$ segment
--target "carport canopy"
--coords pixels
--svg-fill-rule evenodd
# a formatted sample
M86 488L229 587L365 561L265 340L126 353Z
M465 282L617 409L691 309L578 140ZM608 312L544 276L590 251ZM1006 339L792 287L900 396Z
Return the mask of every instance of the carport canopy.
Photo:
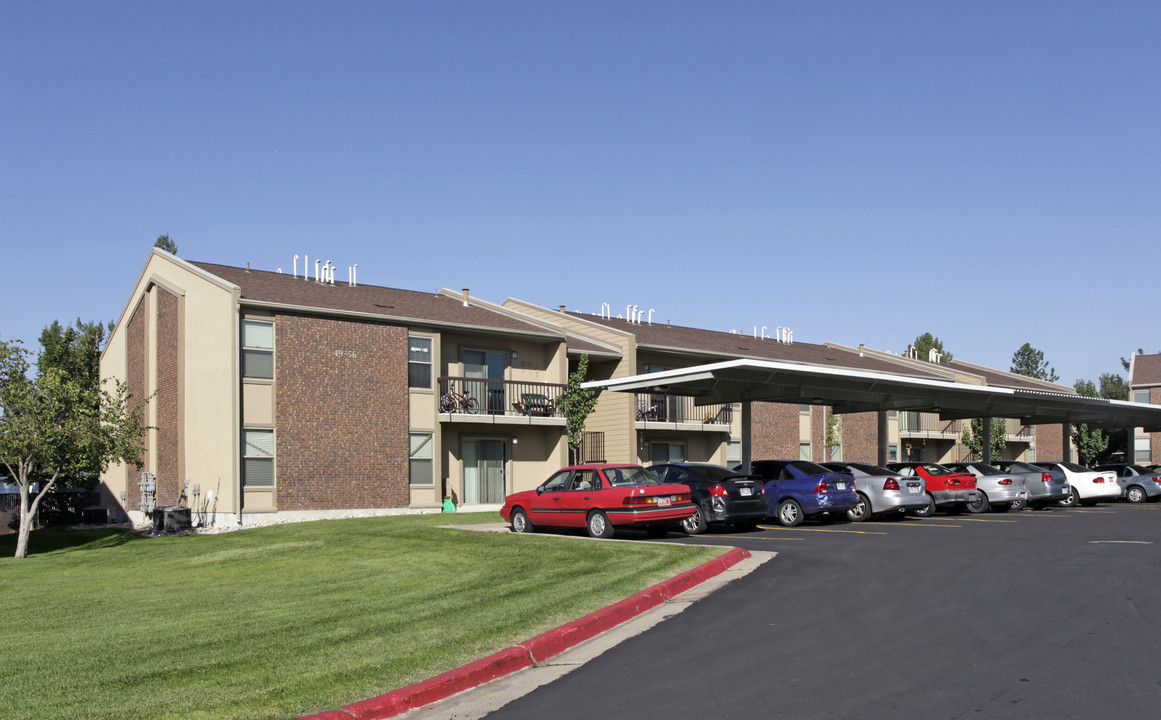
M879 412L879 464L886 462L886 412L890 410L938 413L943 420L999 417L1019 419L1023 425L1081 423L1112 430L1140 427L1150 432L1161 431L1161 406L1057 393L972 384L836 367L770 361L739 359L672 370L584 383L583 387L621 392L646 393L694 397L697 404L742 403L742 439L743 463L748 465L750 457L750 402L757 401L830 406L835 413ZM985 432L990 435L990 423L984 423Z

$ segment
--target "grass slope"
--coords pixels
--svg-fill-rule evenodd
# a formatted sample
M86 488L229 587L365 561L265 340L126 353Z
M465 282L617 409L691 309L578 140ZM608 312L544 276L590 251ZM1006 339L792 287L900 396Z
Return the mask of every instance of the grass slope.
M638 543L601 543L545 535L521 536L442 529L438 525L499 521L496 514L450 514L308 522L213 535L188 535L146 539L120 530L34 532L28 560L12 560L12 536L0 538L0 595L9 618L0 651L0 707L5 718L287 718L334 708L422 680L579 617L719 554L721 549Z

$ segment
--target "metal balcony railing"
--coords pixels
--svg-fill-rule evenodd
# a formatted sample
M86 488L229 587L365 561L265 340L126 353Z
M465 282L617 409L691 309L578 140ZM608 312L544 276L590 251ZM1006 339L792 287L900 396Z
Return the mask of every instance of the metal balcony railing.
M733 417L733 407L729 404L695 405L694 398L646 394L636 394L636 417L638 421L651 422L727 425L731 424Z
M962 428L959 420L942 420L937 413L927 413L907 411L900 413L900 433L905 435L933 437L940 436L958 436L962 434Z
M561 384L444 376L439 378L439 412L444 413L473 415L477 414L540 417L565 417L558 407L559 399L564 393L566 386Z

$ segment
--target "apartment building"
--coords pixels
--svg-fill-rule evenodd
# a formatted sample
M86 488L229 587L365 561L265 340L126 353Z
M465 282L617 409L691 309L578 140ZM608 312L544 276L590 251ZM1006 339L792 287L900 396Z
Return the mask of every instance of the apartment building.
M1128 383L1130 395L1129 400L1133 402L1161 405L1161 354L1135 354L1130 358L1129 378ZM1140 427L1133 431L1131 450L1132 456L1130 461L1139 464L1155 464L1161 462L1161 433L1146 433Z
M248 517L317 517L438 510L449 500L456 506L495 506L509 493L533 488L569 459L566 422L557 402L579 357L589 356L589 379L611 379L742 358L1062 392L1065 388L966 363L929 363L862 347L794 342L789 332L751 334L690 328L643 319L548 309L513 298L495 305L460 291L421 292L358 284L354 266L340 282L335 267L293 263L290 273L185 261L155 248L145 264L102 355L101 374L125 381L134 400L149 398L145 454L140 467L112 466L102 477L102 504L139 521L152 506L188 505L204 523L239 522ZM644 463L682 460L730 465L740 461L741 429L737 406L698 402L657 390L638 394L602 392L589 420L577 460ZM878 447L877 413L839 414L824 405L765 402L752 404L752 456L875 461ZM887 418L891 459L963 460L962 421L940 421L937 413L899 412ZM1011 422L1006 457L1034 460L1039 436Z

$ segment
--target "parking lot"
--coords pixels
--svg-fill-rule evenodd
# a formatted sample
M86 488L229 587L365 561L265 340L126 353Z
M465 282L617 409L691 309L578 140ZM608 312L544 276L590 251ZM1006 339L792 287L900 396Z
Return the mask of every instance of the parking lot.
M1095 507L956 516L827 525L810 522L792 529L766 523L751 533L713 532L692 538L670 534L668 542L725 544L780 553L754 572L568 674L487 716L491 718L884 718L1156 718L1161 697L1161 506L1114 503Z

